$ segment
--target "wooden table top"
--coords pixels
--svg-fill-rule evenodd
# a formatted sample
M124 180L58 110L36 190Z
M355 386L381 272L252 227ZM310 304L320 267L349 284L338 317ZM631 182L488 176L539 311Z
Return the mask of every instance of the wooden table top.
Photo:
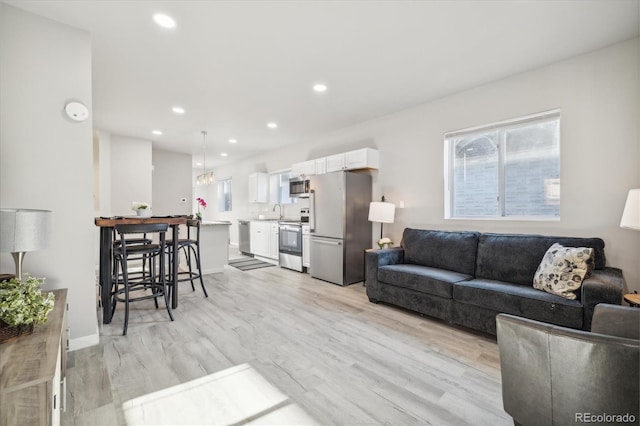
M632 304L636 305L640 305L640 294L634 293L624 294L624 300Z
M154 217L156 216L149 217L127 216L121 216L117 217L95 217L95 225L99 227L114 227L115 225L130 224L151 224L166 223L170 225L175 225L186 224L188 217L186 216L172 216Z

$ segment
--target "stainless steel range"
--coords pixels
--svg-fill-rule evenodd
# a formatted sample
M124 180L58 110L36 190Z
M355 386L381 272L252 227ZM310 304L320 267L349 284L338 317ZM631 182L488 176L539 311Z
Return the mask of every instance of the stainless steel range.
M291 269L299 272L303 272L302 259L302 225L300 221L279 221L279 262L281 267Z

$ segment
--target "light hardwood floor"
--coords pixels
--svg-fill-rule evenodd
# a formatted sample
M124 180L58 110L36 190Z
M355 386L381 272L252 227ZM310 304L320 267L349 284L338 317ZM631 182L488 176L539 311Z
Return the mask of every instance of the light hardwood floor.
M122 337L123 312L120 305L111 324L102 327L100 345L70 353L68 368L68 410L62 417L62 425L110 425L125 424L122 405L125 401L244 363L248 364L321 424L334 425L512 425L512 420L502 409L498 350L495 339L383 304L369 303L362 283L341 287L311 278L307 275L274 267L242 272L227 266L225 272L206 276L205 282L209 295L207 300L197 285L195 293L186 282L180 287L180 306L174 313L176 321L171 323L164 308L155 309L151 300L132 304L128 336Z

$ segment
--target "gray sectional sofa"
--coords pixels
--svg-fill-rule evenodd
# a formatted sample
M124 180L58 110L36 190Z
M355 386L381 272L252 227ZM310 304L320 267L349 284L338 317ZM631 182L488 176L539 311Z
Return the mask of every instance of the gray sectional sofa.
M599 238L580 238L533 235L496 234L472 232L449 232L406 228L404 232L401 247L366 252L366 291L370 301L374 303L383 302L405 308L459 325L496 335L495 316L501 312L576 329L589 330L595 306L599 303L621 304L624 281L621 270L606 266L603 240ZM533 288L533 276L547 250L555 242L567 247L589 247L594 249L595 270L577 292L577 300L571 300Z

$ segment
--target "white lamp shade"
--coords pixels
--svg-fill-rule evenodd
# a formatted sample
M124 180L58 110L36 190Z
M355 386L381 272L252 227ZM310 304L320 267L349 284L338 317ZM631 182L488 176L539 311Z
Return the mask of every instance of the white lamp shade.
M370 204L368 220L373 222L390 223L394 223L395 213L395 206L393 203L381 202L371 202Z
M43 210L17 209L0 209L0 252L27 252L39 250L47 247L50 239L51 219L51 211Z
M628 194L625 206L620 224L620 227L629 229L640 230L640 189L631 189Z

